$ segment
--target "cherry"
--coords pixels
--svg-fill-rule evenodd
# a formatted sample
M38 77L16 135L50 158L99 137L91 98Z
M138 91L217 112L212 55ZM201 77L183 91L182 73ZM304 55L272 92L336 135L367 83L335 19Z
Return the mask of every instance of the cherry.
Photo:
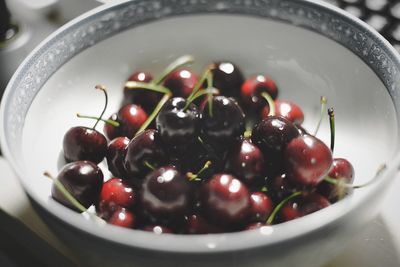
M226 174L216 174L206 183L202 186L200 195L201 201L201 205L207 218L214 223L221 226L230 225L235 225L245 223L249 215L250 209L250 194L246 186L232 175Z
M300 107L294 103L290 101L280 100L276 100L274 101L275 105L275 115L283 117L287 119L293 123L298 126L302 124L304 120L304 114ZM261 116L263 119L267 118L270 110L268 105L267 105L262 109Z
M63 143L63 148L65 160L68 162L71 162L85 160L91 161L97 164L102 161L106 154L107 148L107 141L103 134L91 128L81 126L77 126L69 129L64 136Z
M100 211L103 215L103 217L109 217L105 214L110 213L111 214L120 208L123 207L123 208L132 209L136 202L137 196L136 190L130 185L126 182L121 179L114 177L105 182L102 187L100 195L99 208Z
M161 141L157 131L152 129L149 129L139 134L132 139L129 143L127 148L125 157L124 164L128 179L142 179L152 170L149 164L154 167L158 167L164 165L166 162L166 157L162 147Z
M140 128L145 121L146 121L148 117L146 112L139 106L132 104L127 104L120 109L117 114L117 120L120 124L119 131L119 135L121 136L125 136L129 138L132 138Z
M192 92L196 85L198 81L198 78L196 74L195 74L191 71L188 69L184 68L182 69L176 70L170 73L165 79L163 85L169 89L170 89L173 95L177 97L187 98Z
M269 194L274 201L278 202L282 200L295 192L299 190L298 189L295 185L294 186L290 178L288 178L286 173L283 173L273 178L268 180L268 184L267 186Z
M193 143L198 137L200 129L200 114L197 107L192 103L188 104L187 100L179 97L174 97L166 102L156 118L156 126L163 141L163 142L167 147L172 148L181 147L187 144Z
M218 226L209 223L205 218L198 214L192 214L188 216L187 217L187 233L190 234L202 234L217 233L221 233L225 231L225 230Z
M77 161L68 164L63 167L57 177L58 180L73 197L82 205L87 208L98 202L103 182L103 174L100 168L95 164L89 161ZM52 197L62 204L72 209L77 210L70 201L65 198L64 194L58 190L56 186L53 183L52 190Z
M201 118L202 127L201 134L205 142L208 143L216 149L224 150L233 143L240 140L240 138L244 132L245 128L245 116L242 110L235 100L222 96L215 96L212 101L212 111L209 110L209 105L206 105L202 113L202 120Z
M166 219L175 218L183 215L189 209L191 202L191 189L188 181L185 176L180 173L174 166L166 166L157 169L147 175L142 184L142 186L140 198L142 206L145 210L154 216L161 219Z
M286 203L280 212L279 216L281 221L283 222L292 220L306 215L322 209L330 205L330 203L327 199L320 195L315 193L312 193L307 195L303 195L293 199Z
M149 225L142 228L143 231L152 232L159 235L162 234L171 234L174 232L169 228L164 226L158 225Z
M262 192L253 192L250 196L250 215L251 221L260 222L265 222L271 213L273 209L273 204L271 200L267 195Z
M213 77L213 83L215 88L219 89L222 95L236 97L240 96L240 89L244 81L243 75L239 68L231 62L225 61L213 63L210 67Z
M136 218L134 214L130 211L124 208L120 208L122 207L119 208L113 212L111 216L107 221L109 223L118 226L128 228L132 228L135 226L135 222Z
M142 88L130 89L124 86L124 99L126 103L135 104L140 106L148 112L152 111L157 104L161 100L162 94ZM128 79L128 81L141 82L149 83L153 80L153 76L150 73L142 71L138 71L133 73Z
M266 75L257 75L252 77L251 77L244 82L241 87L240 94L241 92L241 99L243 103L249 108L253 110L259 111L262 107L267 106L266 101L261 95L262 91L267 93L273 98L271 99L276 99L278 92L278 88L275 83L271 78ZM267 113L268 115L269 108Z
M285 150L285 164L288 173L295 183L298 184L308 186L314 186L323 180L330 170L333 160L331 151L322 141L315 137L310 135L303 135L292 140L287 146Z
M236 175L243 182L247 184L251 184L258 180L262 180L263 178L265 162L264 161L264 156L259 148L252 144L250 140L244 139L228 154L227 160L227 164L226 169L230 171Z
M266 224L262 222L255 222L257 223L252 223L248 225L243 229L246 230L253 230L258 229L264 226L266 226Z
M126 176L126 172L124 164L125 154L126 154L126 150L130 141L127 137L117 137L109 143L106 156L108 168L112 174L118 177L122 178Z
M347 184L351 184L354 179L354 169L351 163L347 160L343 158L335 158L333 161L332 168L328 174L329 177L337 180L341 180ZM343 190L349 190L349 188L340 187L340 185L336 185L329 183L323 180L318 186L318 192L332 202L336 202L340 197L342 195L347 192Z
M103 131L106 137L110 140L112 140L120 136L121 136L119 127L116 127L108 123L105 123L103 129ZM109 118L109 120L115 121L119 120L118 119L117 113L113 113Z

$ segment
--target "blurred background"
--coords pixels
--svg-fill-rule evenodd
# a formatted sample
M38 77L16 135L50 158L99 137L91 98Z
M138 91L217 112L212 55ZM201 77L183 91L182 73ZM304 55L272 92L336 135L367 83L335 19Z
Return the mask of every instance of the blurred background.
M39 266L79 266L78 261L68 251L48 230L32 209L27 198L19 185L5 160L0 155L0 171L2 182L7 185L0 187L0 267ZM0 0L0 97L2 96L7 84L15 70L28 54L44 39L55 30L70 20L87 11L107 2L116 2L116 0ZM388 208L384 210L383 215L375 220L366 231L364 235L355 240L350 253L344 254L332 262L329 266L382 266L379 262L385 262L385 267L400 266L399 254L400 248L395 245L392 236L387 230L387 223L392 215L393 209ZM325 0L328 2L343 9L368 23L379 32L400 52L400 0ZM373 259L362 255L375 255ZM387 204L393 199L389 198Z

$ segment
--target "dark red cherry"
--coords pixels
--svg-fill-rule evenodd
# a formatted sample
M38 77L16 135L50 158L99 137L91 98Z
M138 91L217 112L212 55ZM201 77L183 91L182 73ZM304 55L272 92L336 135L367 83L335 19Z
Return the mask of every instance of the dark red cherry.
M277 203L281 201L285 198L299 190L293 183L290 178L288 178L286 173L284 173L273 177L274 178L268 180L268 186L267 184L268 192L269 194L276 204Z
M283 117L287 119L296 125L300 125L303 123L304 119L304 114L300 107L294 103L290 101L280 100L276 100L274 101L275 105L275 115ZM268 105L267 105L262 109L261 116L263 119L267 118L270 110Z
M169 148L181 147L194 142L198 137L200 130L200 119L201 115L198 110L198 108L191 102L186 109L187 100L179 97L174 97L165 104L159 113L156 119L156 126L160 136L165 146Z
M247 184L251 184L258 180L263 180L264 176L264 168L265 166L264 157L260 149L251 143L252 142L244 138L228 155L227 160L226 169L233 173L243 182Z
M198 81L198 79L197 75L190 70L188 69L180 69L175 71L174 71L168 75L165 79L163 83L164 86L171 90L172 94L177 97L187 98L192 92L194 88Z
M202 234L217 233L221 233L226 231L226 228L225 230L218 226L209 223L205 218L198 214L192 214L188 216L187 217L187 230L186 230L188 234Z
M332 168L328 174L329 177L338 180L340 180L347 184L351 184L354 179L354 169L351 163L347 160L343 158L334 158ZM349 188L340 187L340 185L336 185L329 183L323 180L318 186L318 192L332 202L336 202L340 196L342 196L348 192Z
M114 139L109 143L107 152L106 156L108 168L112 174L118 177L122 178L126 176L126 173L124 163L125 156L127 147L130 141L127 137L118 137Z
M162 144L159 136L157 130L150 129L141 133L133 138L129 143L127 148L125 157L124 164L128 179L143 179L148 173L152 171L148 164L156 168L161 166L166 163L166 157L164 152L162 148Z
M126 86L124 89L124 102L138 105L142 107L147 112L151 112L155 107L162 97L162 94L150 90L138 88L132 89L128 89ZM128 81L132 81L150 83L153 78L151 74L143 71L139 71L132 74L128 79Z
M201 121L202 125L201 135L205 142L208 143L215 148L220 150L224 150L235 142L239 141L245 129L245 115L240 107L234 99L223 96L213 97L212 103L211 116L209 110L209 105L206 105L202 113L202 117Z
M221 226L242 224L246 222L250 213L250 194L246 186L232 175L226 174L216 174L209 181L202 186L200 195L201 201L201 205L205 213L207 219L216 224Z
M120 131L120 127L116 127L108 123L105 123L104 126L103 130L106 137L110 140L112 140L116 138L117 137L121 136ZM116 112L109 117L109 120L116 121L118 122L118 117Z
M261 95L262 91L267 93L273 98L271 99L276 99L278 92L278 88L275 83L271 78L266 75L257 75L252 77L251 77L244 82L241 87L241 99L244 104L249 108L253 110L258 111L264 106L268 106L267 102Z
M163 219L168 218L174 218L185 215L183 214L188 211L191 203L191 188L189 182L186 177L179 172L175 167L169 166L159 168L148 174L143 182L140 197L142 208L157 218Z
M102 189L100 194L99 209L101 213L108 213L112 214L115 211L121 207L125 208L132 209L136 202L137 196L136 190L132 186L125 182L121 179L117 178L111 178L103 184Z
M120 109L117 114L117 119L120 124L118 131L120 136L125 136L129 138L132 138L140 128L145 121L146 121L148 117L147 114L140 106L132 104L127 104Z
M79 126L77 127L73 127L68 130L64 136L63 142L63 146L64 156L67 162L86 160L91 161L97 164L103 160L106 154L107 148L107 141L103 134L91 128Z
M136 218L132 211L127 210L127 209L119 207L116 211L113 212L111 216L107 221L109 223L118 226L128 228L134 228L135 224Z
M268 217L271 213L273 209L273 204L271 200L265 193L261 192L252 192L250 196L250 215L251 221L260 222L266 222L266 221Z
M281 211L279 216L281 221L283 222L292 220L306 215L322 209L330 205L330 202L324 197L316 193L312 193L307 195L297 197L285 204Z
M287 146L285 150L285 155L284 155L287 172L296 184L308 186L314 186L323 180L330 170L333 160L331 151L322 141L315 137L310 135L303 135L292 140Z
M217 62L212 64L210 68L212 72L213 76L213 86L220 90L221 94L230 97L239 97L241 87L244 81L243 75L239 68L231 62L226 61Z
M148 225L142 228L143 231L152 232L159 235L162 234L171 234L174 232L169 228L164 226L158 225Z
M81 204L86 208L98 202L103 183L103 174L100 168L94 163L87 161L77 161L65 165L61 170L57 178L70 194ZM52 197L59 202L66 206L76 210L76 209L64 196L53 183L52 190Z

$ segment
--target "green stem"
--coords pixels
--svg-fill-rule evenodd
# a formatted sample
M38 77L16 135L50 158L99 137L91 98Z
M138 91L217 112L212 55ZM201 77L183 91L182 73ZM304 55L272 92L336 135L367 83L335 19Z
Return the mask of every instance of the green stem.
M330 126L330 131L331 135L330 142L330 146L332 153L334 152L335 140L335 121L334 110L333 108L329 108L328 111Z
M252 130L246 130L244 133L244 138L251 138L252 134Z
M199 176L205 171L211 167L212 166L212 162L211 161L207 161L202 168L202 169L197 172L197 174L194 174L190 172L187 173L187 177L189 177L189 181L200 180L201 180Z
M163 72L157 77L152 81L152 83L157 85L161 83L170 73L179 68L185 65L186 65L190 64L194 62L194 58L190 55L184 55L186 56L182 56L177 59L165 68Z
M155 167L147 161L144 161L143 163L148 169L149 167L149 169L154 171L155 169Z
M157 92L167 94L165 93L170 93L170 90L167 88L161 85L151 83L139 82L133 81L129 81L125 83L125 87L128 89L132 90L139 89L144 89Z
M321 105L320 119L319 120L313 135L314 135L315 137L318 132L321 124L324 117L326 108L327 100L325 96L322 96L320 101Z
M108 94L107 94L105 86L101 85L97 85L96 84L95 89L103 91L103 92L105 96L105 104L103 110L101 114L92 128L94 131L96 127L99 121L100 121L104 114L106 110L108 103Z
M202 75L196 84L191 93L187 98L187 100L190 100L197 92L201 87L206 79L208 74L206 73L210 73L210 69L207 68L203 73Z
M187 99L186 102L185 107L184 105L183 111L186 111L191 103L198 98L202 96L207 94L207 95L211 94L211 95L215 94L219 94L219 90L218 90L214 88L206 88L208 89L201 90L196 93L191 99Z
M113 120L100 118L101 122L102 121L111 125L115 127L119 127L120 125L120 123L116 121ZM79 113L78 113L75 115L79 118L95 119L98 120L99 118L94 116L83 115Z
M148 118L142 125L135 135L136 136L145 130L151 123L157 115L165 103L171 98L172 94L170 93L166 93L159 102L153 111Z
M277 214L283 207L288 202L294 198L302 194L302 192L296 192L287 197L278 204L274 209L271 214L268 218L266 222L267 225L271 225Z
M210 93L208 93L208 99L207 97L209 112L209 116L212 117L213 117L213 95L210 91ZM213 88L213 75L211 71L210 70L207 74L207 87L209 88Z
M269 112L268 116L275 116L276 112L275 105L275 103L271 96L266 92L262 92L261 95L267 102L269 106Z

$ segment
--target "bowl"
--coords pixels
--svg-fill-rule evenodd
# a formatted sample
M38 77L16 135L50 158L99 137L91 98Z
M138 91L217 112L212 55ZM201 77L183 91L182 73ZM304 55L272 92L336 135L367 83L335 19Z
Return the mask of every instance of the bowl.
M348 240L379 212L379 205L399 166L399 123L400 97L399 93L400 65L399 56L385 39L363 22L332 6L318 1L294 0L242 0L238 1L218 0L184 0L152 1L137 0L102 6L79 17L61 28L49 37L28 56L11 79L3 98L1 108L1 146L35 208L55 233L62 239L90 266L216 266L320 266L345 249ZM319 99L323 94L336 112L336 157L345 157L353 163L356 173L355 183L359 184L374 179L372 183L328 208L289 222L245 232L191 236L175 235L159 235L107 225L100 226L50 199L51 182L42 175L45 170L56 173L62 161L60 156L63 135L71 127L77 125L89 126L93 122L75 118L76 112L91 114L102 111L103 97L92 88L100 82L108 87L110 98L107 116L116 110L121 101L124 81L136 69L146 69L156 73L183 53L195 56L194 69L198 71L208 63L217 60L226 59L237 63L247 76L258 73L267 73L276 80L280 88L282 98L296 101L303 109L306 116L304 127L313 130L319 118ZM324 122L317 136L329 144L329 124ZM384 166L377 175L380 166Z

